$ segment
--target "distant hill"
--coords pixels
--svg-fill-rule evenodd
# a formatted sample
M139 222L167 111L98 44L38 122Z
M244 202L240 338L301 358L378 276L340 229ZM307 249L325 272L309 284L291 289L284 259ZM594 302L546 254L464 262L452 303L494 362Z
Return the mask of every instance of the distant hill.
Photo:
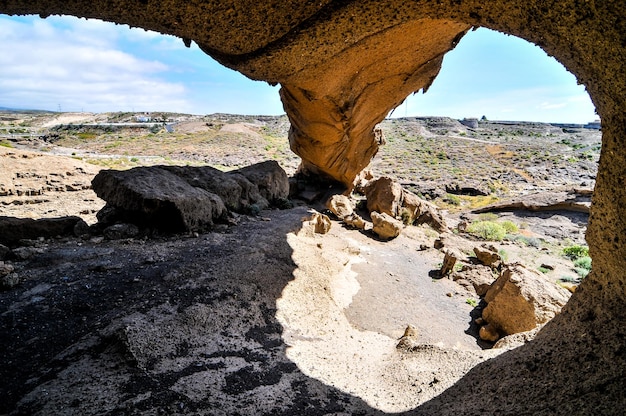
M4 107L0 106L0 111L5 112L9 112L30 113L54 113L54 111L43 110L33 109L23 109Z

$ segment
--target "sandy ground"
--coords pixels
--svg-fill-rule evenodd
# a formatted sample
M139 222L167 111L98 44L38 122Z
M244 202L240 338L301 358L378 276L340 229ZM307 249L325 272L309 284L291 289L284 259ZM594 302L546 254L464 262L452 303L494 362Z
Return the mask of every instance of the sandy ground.
M359 232L346 230L336 222L329 233L322 236L304 232L288 235L288 241L294 252L293 257L298 267L294 272L295 279L286 286L278 303L277 317L284 329L283 338L288 346L287 355L304 373L338 389L361 398L371 406L386 412L399 412L409 410L430 399L454 383L476 364L501 351L481 351L474 337L466 333L470 327L472 307L465 302L468 295L449 279L434 280L430 276L443 256L436 250L416 251L421 243L434 243L425 234L425 228L413 228L392 242L381 242ZM395 348L409 323L418 329L420 348L409 354Z

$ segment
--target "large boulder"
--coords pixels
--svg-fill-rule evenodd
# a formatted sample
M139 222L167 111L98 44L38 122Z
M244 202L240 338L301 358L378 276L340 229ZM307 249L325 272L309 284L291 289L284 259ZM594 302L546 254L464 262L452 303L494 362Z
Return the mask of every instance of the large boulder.
M106 170L100 172L92 181L92 186L97 195L115 208L124 212L126 219L141 226L152 227L166 231L176 232L190 230L200 230L211 227L215 221L222 219L226 215L227 211L223 201L219 196L198 187L194 187L182 178L171 171L161 166L136 168L124 171Z
M440 232L445 232L448 228L446 222L436 206L420 198L416 195L403 189L402 200L402 208L408 217L408 223L417 225L426 224Z
M402 188L402 186L389 177L382 177L375 180L370 181L365 188L365 192L367 200L367 207L370 212L374 212L384 213L395 218L401 218L405 223L418 225L426 223L434 229L440 232L447 231L447 226L437 207L414 194Z
M376 212L386 214L395 218L400 212L400 206L402 199L403 190L400 184L396 182L391 178L387 177L382 177L369 182L365 189L365 193L367 200L367 208L369 212Z
M230 172L234 175L241 175L251 182L252 184L256 185L261 196L271 203L275 203L282 199L288 198L289 194L289 182L287 174L276 161L265 161Z
M403 224L391 216L385 213L372 212L371 217L373 224L372 230L382 239L386 240L394 238L398 236L401 232L403 228Z
M483 297L491 287L496 278L491 267L482 265L464 265L460 271L452 274L452 279L463 286L468 286L468 289L473 289L479 297Z
M527 269L518 263L505 266L500 276L486 293L484 299L487 303L487 307L483 311L482 316L492 330L503 336L531 330L553 318L567 302L570 296L570 292L545 279L545 277L534 271Z
M244 177L230 175L209 166L196 167L184 166L163 166L162 168L173 173L185 181L190 185L197 188L203 189L220 197L228 209L239 212L243 210L247 205L258 202L262 200L263 208L266 208L267 202L258 192L254 193L253 189L258 189Z
M9 246L15 245L21 240L35 239L40 237L49 238L59 236L71 236L75 235L75 229L79 223L87 226L80 217L73 216L56 218L45 218L36 220L27 218L19 218L0 216L0 243Z

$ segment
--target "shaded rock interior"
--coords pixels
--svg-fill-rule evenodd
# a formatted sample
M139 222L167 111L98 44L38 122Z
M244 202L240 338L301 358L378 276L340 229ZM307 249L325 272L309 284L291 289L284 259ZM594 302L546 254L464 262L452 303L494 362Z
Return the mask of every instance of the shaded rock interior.
M484 26L523 38L540 46L567 67L587 89L602 120L603 136L602 155L593 199L587 238L595 267L560 315L543 329L531 344L478 365L454 386L417 410L415 414L480 414L496 408L502 414L528 413L537 414L620 414L625 406L626 329L624 260L626 256L624 209L626 202L626 152L623 140L626 135L626 7L625 3L567 0L548 4L539 0L486 2L474 0L461 2L341 1L270 3L246 1L216 2L150 1L140 7L130 1L76 1L60 3L46 0L33 0L24 2L0 1L0 12L12 14L68 14L130 24L196 41L202 49L224 64L252 78L283 84L281 95L294 129L290 133L291 148L304 158L303 169L324 174L350 187L355 176L376 152L377 142L373 127L410 92L427 87L437 73L442 57L471 26Z

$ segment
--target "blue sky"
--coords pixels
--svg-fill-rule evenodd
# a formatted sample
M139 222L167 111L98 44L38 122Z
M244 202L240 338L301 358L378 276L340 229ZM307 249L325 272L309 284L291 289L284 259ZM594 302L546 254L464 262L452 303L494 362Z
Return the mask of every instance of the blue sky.
M246 114L280 114L284 112L278 96L278 89L263 82L253 81L234 71L223 67L206 55L194 44L187 49L179 39L125 26L91 20L53 16L44 20L34 16L14 17L0 15L0 107L33 108L49 110L102 112L109 111L167 111L200 114L219 112ZM456 49L446 55L442 70L429 91L412 95L393 113L393 117L436 115L458 118L486 116L490 119L565 122L584 123L596 119L594 108L583 86L576 85L576 78L540 49L520 39L484 29L480 29L465 36Z

